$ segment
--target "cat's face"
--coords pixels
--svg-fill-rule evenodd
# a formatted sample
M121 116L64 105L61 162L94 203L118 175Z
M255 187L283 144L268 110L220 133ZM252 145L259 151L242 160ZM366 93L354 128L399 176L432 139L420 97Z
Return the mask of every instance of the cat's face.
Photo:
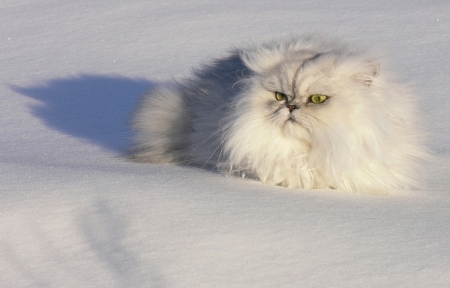
M366 113L370 113L370 106L376 100L369 96L370 92L370 77L374 76L374 65L348 62L340 63L339 57L331 53L314 55L310 52L283 59L274 65L270 69L258 71L254 80L252 96L254 104L273 126L286 136L304 140L311 144L323 141L329 141L335 138L352 137L353 134L358 132L358 118L369 117Z

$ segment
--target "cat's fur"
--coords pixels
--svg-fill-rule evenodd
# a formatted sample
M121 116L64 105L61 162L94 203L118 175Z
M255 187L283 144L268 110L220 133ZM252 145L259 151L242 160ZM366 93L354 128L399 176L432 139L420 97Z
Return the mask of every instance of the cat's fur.
M136 130L135 144L131 157L138 161L157 163L170 163L191 164L216 168L224 173L260 179L262 182L294 188L334 188L347 191L366 193L385 193L398 189L405 189L419 186L420 162L428 157L418 122L419 114L415 107L414 96L407 85L396 82L375 56L328 37L304 36L275 41L247 49L235 49L228 57L216 61L195 72L195 76L178 85L157 87L145 95L133 119L133 126ZM321 104L308 103L308 97L314 94L322 94L330 97ZM286 101L276 101L275 92L281 92L289 97ZM296 105L292 113L287 105Z

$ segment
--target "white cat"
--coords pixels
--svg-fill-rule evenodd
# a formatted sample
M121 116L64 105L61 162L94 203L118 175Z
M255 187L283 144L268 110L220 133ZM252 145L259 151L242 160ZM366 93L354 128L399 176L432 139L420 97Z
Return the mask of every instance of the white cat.
M420 184L420 163L429 156L423 144L423 134L418 125L419 112L415 109L414 96L407 85L395 82L377 58L370 53L360 51L342 42L322 36L305 36L275 41L251 48L234 50L229 57L218 60L198 70L192 78L173 86L159 86L145 95L133 119L133 126L137 131L131 158L141 162L190 164L213 167L224 173L255 178L267 183L295 188L333 188L346 191L377 194L414 187Z

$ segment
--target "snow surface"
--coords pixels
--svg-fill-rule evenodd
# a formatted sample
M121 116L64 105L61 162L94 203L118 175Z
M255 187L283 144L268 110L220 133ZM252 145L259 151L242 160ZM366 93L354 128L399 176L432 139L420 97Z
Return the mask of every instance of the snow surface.
M450 287L450 88L450 2L446 0L429 1L407 0L392 1L350 0L287 1L197 0L190 1L44 0L2 0L0 4L0 148L0 287ZM187 76L195 65L222 55L231 47L287 33L303 33L313 31L328 32L364 46L382 47L403 80L415 82L431 135L430 146L436 155L436 161L427 166L427 190L407 191L387 196L356 195L333 191L308 191L269 186L255 181L226 177L196 168L138 164L127 161L123 156L129 140L127 122L142 92L158 83Z

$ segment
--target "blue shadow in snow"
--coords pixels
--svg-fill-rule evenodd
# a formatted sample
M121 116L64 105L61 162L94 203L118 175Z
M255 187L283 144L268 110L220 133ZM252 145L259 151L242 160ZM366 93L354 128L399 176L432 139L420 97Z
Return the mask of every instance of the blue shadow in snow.
M142 79L134 79L118 76L90 75L86 74L71 78L65 78L50 80L44 85L28 87L10 87L15 91L34 99L39 100L43 104L31 106L32 114L42 119L50 127L70 135L88 140L93 143L118 152L123 152L129 144L131 133L129 126L129 121L139 99L144 92L152 88L155 84L150 81Z

